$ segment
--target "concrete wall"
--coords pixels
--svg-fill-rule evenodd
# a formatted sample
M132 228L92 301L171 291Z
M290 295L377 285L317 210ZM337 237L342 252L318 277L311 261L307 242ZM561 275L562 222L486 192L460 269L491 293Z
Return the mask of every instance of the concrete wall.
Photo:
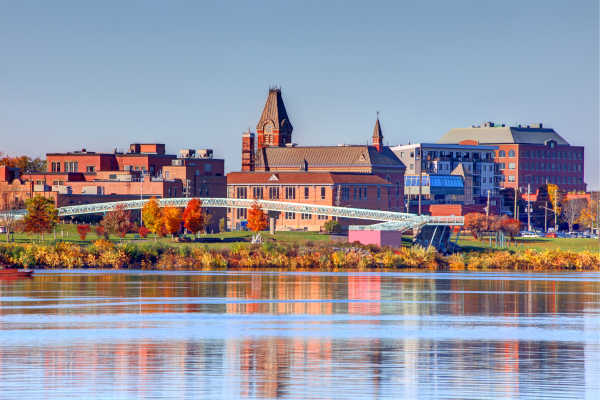
M402 233L397 231L348 231L348 242L351 243L357 241L364 245L371 244L381 246L385 246L400 247L402 243Z

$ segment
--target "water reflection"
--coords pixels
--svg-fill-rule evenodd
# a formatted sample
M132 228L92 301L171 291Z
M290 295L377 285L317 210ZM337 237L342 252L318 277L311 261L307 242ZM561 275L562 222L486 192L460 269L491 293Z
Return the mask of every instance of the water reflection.
M7 398L83 397L320 398L420 398L542 397L573 398L598 397L599 352L598 337L598 274L533 274L518 272L506 273L356 272L342 273L251 271L200 273L122 273L97 272L41 273L29 280L0 281L0 393Z

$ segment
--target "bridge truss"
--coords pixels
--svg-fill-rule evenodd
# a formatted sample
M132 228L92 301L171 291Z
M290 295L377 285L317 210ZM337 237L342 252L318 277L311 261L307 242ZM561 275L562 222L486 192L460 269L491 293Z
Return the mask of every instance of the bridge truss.
M252 204L257 202L263 210L272 211L325 215L334 217L360 219L376 221L383 221L383 223L365 226L350 226L350 230L375 230L402 231L412 228L417 228L427 225L443 225L460 226L464 224L464 217L436 217L395 212L365 209L285 202L279 201L229 198L200 198L203 207L251 208ZM141 209L150 200L133 200L129 201L89 204L82 205L59 207L59 217L72 216L95 213L103 213L113 211L118 204L124 204L127 210ZM168 205L178 207L185 207L192 198L171 198L167 199L158 199L159 205L163 207Z

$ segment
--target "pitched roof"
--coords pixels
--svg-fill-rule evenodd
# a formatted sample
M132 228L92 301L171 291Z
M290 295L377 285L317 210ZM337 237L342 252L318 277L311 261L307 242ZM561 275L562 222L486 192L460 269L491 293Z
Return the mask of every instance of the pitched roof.
M452 171L450 175L456 175L465 177L466 176L471 176L472 174L469 170L464 167L462 163L461 163Z
M262 149L262 158L268 168L287 166L299 166L306 161L308 168L312 167L366 166L384 166L388 168L394 168L405 169L404 165L389 147L384 147L380 154L374 146L358 145L354 146L334 146L312 147L268 147Z
M232 172L227 175L227 184L261 184L265 185L298 184L328 184L347 184L370 185L391 185L391 183L380 177L374 174L358 173L309 172ZM274 175L278 180L271 179Z
M482 144L544 144L548 140L555 140L558 145L571 145L552 129L540 128L499 127L482 127L480 128L453 128L440 139L436 142L439 144L457 144L464 140L475 140Z
M375 126L373 136L371 137L376 138L383 138L383 136L379 121L379 119L377 118Z
M281 94L281 90L277 88L270 88L268 97L260 120L257 126L257 130L262 130L266 121L271 120L273 123L273 129L277 130L282 128L285 120L287 123L286 130L291 131L293 128L289 119Z

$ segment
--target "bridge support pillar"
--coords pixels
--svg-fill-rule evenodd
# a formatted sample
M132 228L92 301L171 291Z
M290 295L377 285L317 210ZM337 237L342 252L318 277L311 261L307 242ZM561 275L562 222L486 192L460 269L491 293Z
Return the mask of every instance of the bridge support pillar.
M270 230L270 234L273 235L275 234L275 227L276 221L274 217L270 217L269 222Z

